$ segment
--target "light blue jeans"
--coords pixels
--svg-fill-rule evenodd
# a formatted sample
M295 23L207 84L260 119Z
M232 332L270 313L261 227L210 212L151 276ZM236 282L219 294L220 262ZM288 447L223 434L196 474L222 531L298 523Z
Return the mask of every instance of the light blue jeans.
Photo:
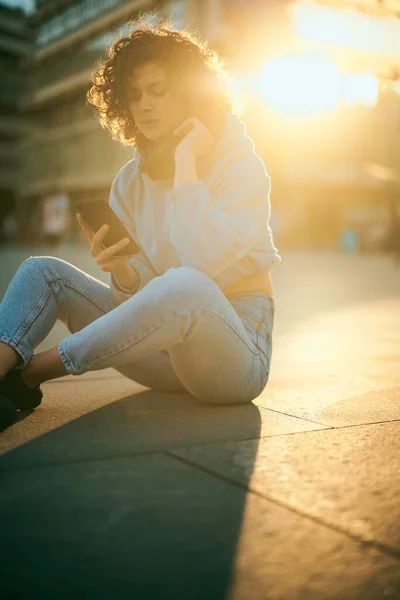
M23 368L33 356L34 350L46 337L59 318L72 334L59 341L58 350L67 371L73 375L111 367L130 379L154 390L189 393L202 401L215 404L237 404L249 402L257 397L266 386L270 369L275 302L272 296L261 292L235 294L227 298L214 281L201 271L188 267L172 268L152 280L143 288L119 305L109 286L62 259L49 256L35 256L25 260L14 275L0 304L0 340L15 349L19 355L17 368Z

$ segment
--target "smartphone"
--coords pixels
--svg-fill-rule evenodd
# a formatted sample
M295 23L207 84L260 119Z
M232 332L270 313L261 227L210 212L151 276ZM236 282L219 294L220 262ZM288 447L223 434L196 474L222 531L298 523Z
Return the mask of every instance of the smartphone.
M117 216L106 201L102 200L96 200L87 202L74 204L74 209L76 213L80 213L83 218L95 233L105 224L109 225L109 229L103 241L104 246L108 247L116 243L127 236L129 243L113 255L116 256L131 256L140 252L141 248L131 236L124 225Z

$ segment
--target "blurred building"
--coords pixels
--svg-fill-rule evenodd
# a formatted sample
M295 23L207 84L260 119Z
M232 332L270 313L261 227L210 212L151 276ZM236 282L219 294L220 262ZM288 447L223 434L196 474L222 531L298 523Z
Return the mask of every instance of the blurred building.
M18 104L26 92L25 77L20 68L22 58L32 53L34 49L34 33L23 11L19 9L12 9L0 4L0 231L2 231L1 225L14 206L18 186L20 181L21 155L19 147L19 143L28 130L30 123L18 110ZM8 222L12 221L10 216Z
M84 100L96 61L103 56L113 39L127 32L127 21L150 8L171 15L175 25L197 28L225 60L246 100L244 120L272 179L273 220L278 243L295 247L338 248L348 229L357 232L360 248L378 247L388 227L399 192L400 154L397 149L400 136L400 2L388 0L176 0L163 2L147 0L37 0L37 12L28 21L36 36L36 49L23 60L25 92L19 104L20 113L29 124L18 154L24 159L20 173L17 198L19 211L39 233L44 206L96 196L107 200L111 183L120 167L132 157L133 150L111 140L109 134L102 129Z

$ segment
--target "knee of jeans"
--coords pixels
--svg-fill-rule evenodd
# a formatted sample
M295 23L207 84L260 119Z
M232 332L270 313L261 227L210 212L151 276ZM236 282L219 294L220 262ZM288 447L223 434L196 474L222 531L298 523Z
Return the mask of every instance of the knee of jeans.
M47 268L51 267L56 268L57 261L60 260L55 257L47 256L31 256L22 262L19 268L24 270L32 270L36 272L38 271L44 272Z
M205 273L198 269L193 267L185 266L179 266L177 267L172 267L166 270L163 275L170 277L179 277L179 278L183 277L193 279L203 279L209 277Z
M42 256L31 256L23 261L20 266L26 268L24 267L38 266L42 265L47 259L52 257Z
M42 262L42 257L34 256L32 256L26 259L20 264L19 269L24 271L28 270L32 270L36 271L41 268Z
M31 256L22 262L18 270L22 274L24 278L33 278L39 275L43 276L48 283L53 279L57 277L61 272L59 263L63 261L55 257L47 256Z
M195 268L183 266L181 267L174 267L167 270L161 277L164 277L168 283L169 289L174 289L178 290L180 294L184 292L185 296L192 295L192 294L197 298L202 295L209 295L210 290L215 291L214 288L218 287L212 279L203 272Z

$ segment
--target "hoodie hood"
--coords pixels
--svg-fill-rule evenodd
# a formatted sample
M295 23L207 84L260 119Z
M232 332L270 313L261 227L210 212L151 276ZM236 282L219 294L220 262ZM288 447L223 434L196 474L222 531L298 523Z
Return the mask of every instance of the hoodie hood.
M227 113L226 123L220 138L215 146L215 158L231 152L235 153L241 149L254 149L254 144L252 140L247 134L246 129L246 125L239 117L228 110Z

